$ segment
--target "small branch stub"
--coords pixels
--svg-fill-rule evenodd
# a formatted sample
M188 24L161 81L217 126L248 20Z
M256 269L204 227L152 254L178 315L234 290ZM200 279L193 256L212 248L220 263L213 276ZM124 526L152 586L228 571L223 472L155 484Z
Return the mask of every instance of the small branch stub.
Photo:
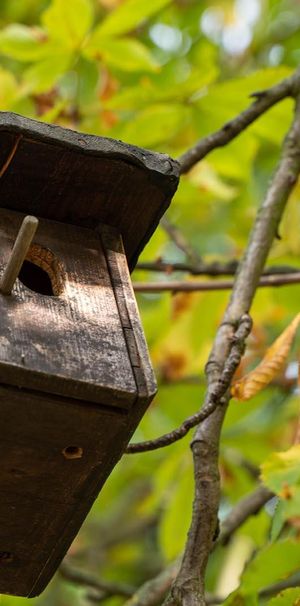
M5 295L10 295L23 263L26 257L29 248L37 229L39 221L36 217L28 215L24 219L18 234L7 265L4 272L0 285L0 292Z

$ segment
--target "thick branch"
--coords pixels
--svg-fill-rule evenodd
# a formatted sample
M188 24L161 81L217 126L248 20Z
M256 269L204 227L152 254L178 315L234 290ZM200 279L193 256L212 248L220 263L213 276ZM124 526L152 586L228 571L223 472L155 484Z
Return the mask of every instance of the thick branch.
M278 230L280 220L290 193L297 180L300 169L300 104L297 98L294 121L284 143L280 162L256 220L245 255L238 271L229 303L226 310L224 319L218 331L206 368L208 381L207 401L219 380L230 351L230 344L236 324L244 313L248 313L267 257L273 240ZM217 518L220 496L218 461L220 434L227 406L227 402L220 406L202 423L198 427L192 445L195 475L195 493L192 519L181 567L172 589L168 603L189 606L205 606L204 578L208 559L212 546L217 527ZM291 94L295 91L296 82L299 91L299 71L293 78L276 87L278 100L291 85Z
M180 292L190 292L211 291L228 290L233 288L234 282L233 280L229 280L207 281L209 280L201 282L199 281L177 281L155 282L145 283L147 282L135 282L133 285L135 292L148 293L163 292L167 292L169 291L173 293ZM280 275L277 274L261 277L258 283L258 287L275 287L291 285L300 283L300 272L294 272L290 274Z
M299 87L300 72L298 69L292 76L282 81L273 87L265 91L254 93L252 96L256 98L252 105L236 117L227 123L219 130L203 138L192 148L187 151L177 159L181 165L181 174L186 173L198 162L206 156L212 150L223 146L227 144L243 131L266 111L283 99L287 97L296 95Z
M224 545L239 527L251 516L257 514L269 499L273 497L273 493L263 486L260 486L236 504L223 522L218 540L214 543L214 547L218 544ZM124 606L156 606L161 603L168 590L169 590L180 568L181 558L178 558L163 571L140 587L132 597L126 602ZM210 600L206 599L209 604Z

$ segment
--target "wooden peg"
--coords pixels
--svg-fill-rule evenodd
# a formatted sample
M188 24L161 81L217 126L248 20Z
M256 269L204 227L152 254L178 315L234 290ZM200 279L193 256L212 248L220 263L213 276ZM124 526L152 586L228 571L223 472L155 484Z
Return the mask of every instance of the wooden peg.
M24 219L20 228L7 265L4 272L0 285L0 290L3 295L10 295L15 282L18 276L23 263L26 257L27 253L36 231L39 222L36 217L28 215Z

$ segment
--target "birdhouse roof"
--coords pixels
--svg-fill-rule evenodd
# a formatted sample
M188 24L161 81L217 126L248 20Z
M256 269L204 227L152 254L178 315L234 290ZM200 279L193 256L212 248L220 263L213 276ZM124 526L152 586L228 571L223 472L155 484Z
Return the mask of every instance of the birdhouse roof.
M133 268L140 253L157 226L160 219L167 208L177 187L179 175L179 164L166 155L149 151L111 139L79 133L72 130L32 120L13 113L0 112L0 194L2 207L62 222L95 229L101 223L115 227L122 236L129 267Z

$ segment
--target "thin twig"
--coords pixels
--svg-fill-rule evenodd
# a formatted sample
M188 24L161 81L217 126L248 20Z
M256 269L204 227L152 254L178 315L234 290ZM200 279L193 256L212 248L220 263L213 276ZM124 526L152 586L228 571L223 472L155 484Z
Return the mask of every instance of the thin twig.
M244 351L245 340L251 331L252 323L251 319L248 314L244 314L235 333L232 338L231 347L223 372L213 391L210 393L210 397L203 408L197 413L188 418L176 429L153 440L137 443L130 444L125 451L128 454L133 454L158 449L169 445L183 438L188 432L191 429L210 416L217 406L222 403L222 397L228 389L233 375L239 364Z
M98 579L86 572L74 568L64 562L60 567L59 570L60 575L65 579L75 584L82 585L96 589L107 597L117 595L125 597L129 597L133 595L135 591L135 588L125 584L108 582Z
M252 97L256 97L255 101L245 110L226 124L219 130L203 138L194 146L179 157L178 160L181 165L181 174L187 173L192 167L214 149L224 146L232 140L243 131L266 111L286 97L293 96L298 89L299 71L296 71L293 75L287 78L268 90L253 93Z
M179 558L173 562L156 576L142 585L130 599L125 602L124 606L156 606L161 603L175 578L178 572L180 566L181 558Z
M208 382L207 402L222 374L230 349L233 331L239 318L249 311L265 263L289 196L297 180L300 169L300 100L297 96L293 123L284 143L280 161L263 203L258 213L245 255L241 263L223 321L217 333L206 369ZM180 570L166 604L189 606L205 606L205 574L208 560L218 523L217 519L220 499L220 487L218 463L220 435L230 395L222 406L217 406L213 413L198 426L192 445L194 464L195 486L192 520ZM274 103L274 94L277 101L287 94L300 94L300 70L294 76L272 90L271 96L266 93L261 96L257 103L266 102L265 110ZM192 158L185 158L184 168L188 171L188 164L192 165L195 158L195 153ZM242 121L244 127L248 124L244 114ZM236 127L236 133L241 131Z
M226 545L233 534L251 515L258 513L261 509L270 499L274 497L274 493L262 484L257 489L239 501L237 505L232 509L223 522L217 543L222 545Z
M164 273L167 275L178 272L184 272L193 275L201 275L213 277L231 275L235 275L239 262L237 259L233 259L224 264L217 261L206 263L202 262L198 264L182 263L178 262L174 262L158 259L154 261L140 262L135 266L135 271L147 271ZM299 268L287 265L269 266L264 270L262 275L285 274L299 273Z
M199 255L195 249L191 245L179 228L175 225L164 215L160 221L160 224L166 232L177 247L180 250L185 253L187 259L192 263L201 263L201 259Z
M10 165L17 151L20 142L22 138L22 134L20 134L16 139L16 140L5 162L1 168L0 171L0 178L2 178L5 173Z
M155 282L134 282L133 285L135 292L145 293L170 292L174 293L179 292L197 292L216 291L229 290L233 288L234 280L226 280L210 281L177 281ZM291 285L300 283L300 271L289 274L279 275L278 274L261 277L258 283L258 287L277 287Z
M282 591L289 588L300 587L300 572L296 572L292 577L282 580L261 590L258 594L260 598L268 598L276 595Z

